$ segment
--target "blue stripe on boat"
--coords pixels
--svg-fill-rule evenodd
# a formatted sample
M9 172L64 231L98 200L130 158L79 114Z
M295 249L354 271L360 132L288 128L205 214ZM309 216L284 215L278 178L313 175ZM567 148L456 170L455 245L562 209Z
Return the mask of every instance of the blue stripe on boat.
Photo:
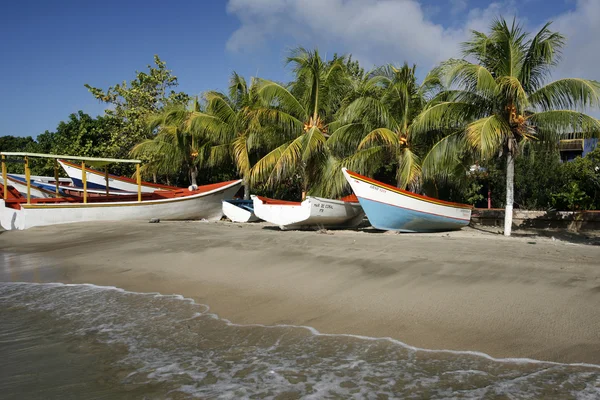
M103 185L97 184L87 181L87 188L92 189L105 190L107 186ZM71 178L74 186L79 188L83 188L83 183L81 179L73 178ZM122 190L109 186L110 190L122 191Z
M469 221L463 221L456 219L426 213L412 210L359 197L359 201L365 212L369 221L374 228L382 230L391 230L405 232L432 232L459 229L464 226L468 225Z
M251 200L231 199L227 199L229 200L224 200L227 202L245 210L253 213L254 211L253 201Z

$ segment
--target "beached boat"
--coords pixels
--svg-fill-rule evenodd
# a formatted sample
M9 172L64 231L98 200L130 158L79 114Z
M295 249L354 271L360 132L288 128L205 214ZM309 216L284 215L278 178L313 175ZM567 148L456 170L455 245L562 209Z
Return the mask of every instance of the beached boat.
M242 222L240 223L260 221L260 219L255 215L254 211L253 200L226 199L222 201L223 214L233 222Z
M222 217L222 199L233 197L242 185L242 180L237 180L201 186L192 191L188 189L166 190L157 190L151 193L141 193L139 160L122 160L81 157L69 157L72 159L106 164L117 162L136 163L138 188L137 194L116 196L88 196L85 175L83 177L83 197L74 196L54 198L31 198L31 180L26 180L30 195L23 196L13 187L8 185L8 179L4 182L2 199L0 199L0 224L5 230L25 229L38 226L77 222L98 221L147 220L154 218L168 220L181 220L196 219L217 220ZM28 157L56 158L60 156L42 154L2 152L2 175L7 179L6 165L14 161L5 157L25 157L26 176L29 176ZM59 158L70 158L64 155Z
M90 189L105 190L108 181L109 189L130 192L137 192L138 188L136 180L125 177L110 174L90 168L86 166L86 173L87 187ZM81 164L73 163L59 158L58 162L62 167L72 181L75 187L83 187L82 174L82 168ZM150 193L159 190L177 190L181 188L141 181L141 189L143 193Z
M384 230L391 230L405 232L433 232L459 229L469 224L470 220L472 207L468 205L444 201L410 192L369 178L343 168L343 172L364 210L372 226L377 229Z
M47 183L36 181L30 178L30 196L33 198L49 198L56 197L55 185ZM27 194L27 181L25 177L21 175L11 174L7 174L7 183L13 187L21 194L25 197ZM59 195L64 195L66 194L59 189ZM0 185L4 182L2 178L0 178Z
M238 180L201 186L196 190L181 189L177 191L158 191L148 194L142 194L140 202L137 195L123 196L99 196L87 198L87 202L83 203L83 198L68 197L62 198L31 199L28 204L26 198L15 191L10 191L7 200L0 199L0 225L7 230L20 230L38 226L77 222L100 221L147 220L154 218L165 220L195 220L199 219L218 220L222 217L222 200L233 196L241 188L242 180Z
M48 179L38 180L30 179L30 194L32 198L46 198L57 197L57 191L56 184L51 182L48 177L41 177ZM7 174L7 182L16 189L25 197L27 193L27 185L26 177L21 175ZM83 197L83 188L71 186L65 183L68 181L59 181L58 190L58 196L74 196ZM115 190L109 190L108 193L104 190L92 189L87 189L87 195L91 197L93 196L116 195L134 195L137 193ZM0 177L0 185L3 181ZM66 178L70 182L72 181L68 178Z
M364 213L355 196L351 196L337 200L309 196L302 202L295 202L278 200L252 195L255 215L266 221L279 226L282 230L297 229L316 229L320 228L335 229L351 228L359 225L364 217Z

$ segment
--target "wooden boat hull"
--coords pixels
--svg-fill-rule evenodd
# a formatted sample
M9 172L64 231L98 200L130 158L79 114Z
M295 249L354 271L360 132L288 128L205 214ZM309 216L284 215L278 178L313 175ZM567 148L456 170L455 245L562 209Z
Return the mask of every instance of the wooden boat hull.
M377 229L405 232L433 232L459 229L469 224L472 210L471 206L457 203L451 203L415 194L377 181L347 170L344 167L343 172L364 210L372 226Z
M191 192L186 189L181 189L179 194L155 200L131 201L118 201L119 197L112 197L110 202L98 197L91 199L89 203L73 202L72 197L61 202L49 203L42 202L29 204L20 204L10 203L0 200L0 225L7 230L22 230L37 226L79 222L103 221L144 220L155 218L166 220L192 220L196 219L219 220L222 216L222 200L233 196L241 188L242 181L239 180L201 187L196 191Z
M138 187L135 180L128 178L109 174L108 184L110 189L137 193ZM88 189L106 190L106 178L103 172L86 167L86 183ZM81 165L72 163L62 160L57 160L72 181L74 186L79 187L83 187ZM147 182L142 182L141 189L143 193L150 193L159 190L178 190L179 188L163 185L155 184Z
M300 229L317 229L321 228L332 229L337 229L352 228L358 226L362 221L364 217L364 213L361 206L358 202L352 202L314 197L309 196L302 202L292 202L280 201L257 196L252 196L254 204L254 211L257 217L278 226L283 230Z
M250 222L255 222L261 220L255 214L253 208L253 200L226 200L228 199L222 201L223 214L233 222L243 223Z

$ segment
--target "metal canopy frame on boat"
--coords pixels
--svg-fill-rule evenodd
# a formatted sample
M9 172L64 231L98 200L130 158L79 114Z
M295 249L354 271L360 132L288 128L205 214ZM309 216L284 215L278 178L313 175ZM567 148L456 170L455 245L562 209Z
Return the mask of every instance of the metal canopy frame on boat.
M86 162L90 165L98 167L105 166L106 195L109 196L109 177L107 165L113 163L131 163L136 164L136 179L138 190L138 201L141 202L141 187L140 160L132 159L120 159L57 155L37 153L19 152L0 152L1 159L3 186L3 197L6 201L8 195L7 170L7 164L13 162L24 162L27 187L27 204L31 204L31 197L30 193L31 187L29 161L29 157L38 158L47 158L54 159L55 194L58 198L59 195L58 159L74 160L81 161L83 192L83 203L87 203L87 185ZM7 156L23 157L25 161L20 161L7 159Z

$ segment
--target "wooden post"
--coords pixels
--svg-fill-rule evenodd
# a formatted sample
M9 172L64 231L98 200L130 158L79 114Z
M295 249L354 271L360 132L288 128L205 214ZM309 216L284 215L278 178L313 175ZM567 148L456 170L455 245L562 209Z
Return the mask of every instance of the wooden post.
M54 170L55 188L55 193L56 197L59 197L59 183L58 166L58 162L56 158L54 161Z
M138 200L140 203L142 199L141 194L141 180L140 167L140 163L136 164L136 177L138 188Z
M8 196L7 174L6 157L6 156L2 154L1 159L2 172L3 186L3 196L4 200L6 200Z
M30 171L29 167L28 158L29 157L25 156L25 170L27 189L27 204L30 204L31 200L31 196L30 191L31 187L30 180Z
M81 164L82 174L83 194L83 202L84 204L87 203L87 176L85 167L85 163L83 160Z
M105 166L105 178L106 192L106 196L109 196L109 181L108 166Z

